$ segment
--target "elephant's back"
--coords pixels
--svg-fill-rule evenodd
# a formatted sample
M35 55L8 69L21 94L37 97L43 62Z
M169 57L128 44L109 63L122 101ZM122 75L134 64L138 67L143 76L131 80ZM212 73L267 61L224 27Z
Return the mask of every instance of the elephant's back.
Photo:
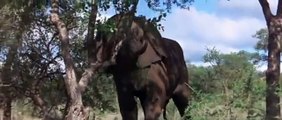
M188 72L184 57L183 51L179 43L174 40L169 39L167 38L163 38L164 47L166 51L167 57L164 61L168 71L168 73L170 80L170 84L172 87L173 90L176 86L176 85L181 84L185 82L187 83L188 81Z
M169 61L168 62L172 64L176 64L180 66L177 67L186 66L184 56L183 51L180 45L177 41L171 39L165 38L163 38L164 48L166 52Z

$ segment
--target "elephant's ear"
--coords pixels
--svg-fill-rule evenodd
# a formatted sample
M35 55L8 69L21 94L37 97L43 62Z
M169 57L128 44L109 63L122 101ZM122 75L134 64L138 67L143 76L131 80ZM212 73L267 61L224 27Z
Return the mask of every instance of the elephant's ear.
M158 61L162 59L161 58L154 49L151 44L152 43L147 43L147 46L145 50L142 54L138 56L137 63L137 67L142 68L148 67L149 66L153 63Z
M161 40L163 40L161 36L160 34L159 36L159 32L155 33L157 32L147 32L146 34L148 42L151 43L152 47L161 58L166 58L167 56L166 51L165 53L163 42L165 42Z
M166 58L167 56L167 55L164 49L164 42L162 41L162 37L160 33L156 27L150 22L146 21L143 26L145 28L143 28L145 33L146 39L147 37L148 42L150 42L153 48L157 53L157 54L163 58L163 57Z

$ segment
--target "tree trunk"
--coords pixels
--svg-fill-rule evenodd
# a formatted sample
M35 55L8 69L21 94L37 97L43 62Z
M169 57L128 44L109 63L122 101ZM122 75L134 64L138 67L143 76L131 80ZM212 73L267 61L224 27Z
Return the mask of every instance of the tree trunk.
M12 104L12 98L10 97L7 98L7 96L4 101L5 101L4 105L3 114L4 112L3 120L11 120L12 116L12 108L11 110Z
M21 46L22 40L22 34L25 29L25 27L31 23L30 21L32 21L25 16L26 15L31 12L33 8L34 2L31 1L29 5L23 8L23 12L17 15L13 14L12 16L16 17L16 16L20 17L20 20L14 20L12 26L19 26L15 28L10 26L12 28L11 31L5 31L8 32L12 32L8 34L12 34L16 37L15 38L11 38L5 39L11 41L8 44L9 49L6 61L5 62L0 75L0 112L4 112L2 113L4 114L0 113L0 119L1 120L1 116L4 120L11 120L12 118L12 103L15 96L13 96L13 92L16 92L12 90L12 82L13 77L18 76L14 73L16 68L13 65L17 56L18 51L17 51L20 46ZM2 117L1 114L3 115Z
M37 94L32 94L30 97L34 104L36 106L40 108L40 115L42 118L46 118L44 117L48 116L48 111L46 105L46 103L43 99L39 94L40 93L35 93Z
M60 20L58 13L59 13L59 0L52 0L52 5L51 20L59 32L59 38L61 42L61 47L63 59L65 64L66 76L64 80L65 80L65 85L67 92L67 93L69 100L64 120L84 120L88 119L89 115L89 113L88 109L83 106L82 98L82 94L86 87L91 77L94 73L93 70L96 70L96 65L92 66L88 69L86 69L78 83L77 84L77 80L74 68L74 63L72 57L70 53L71 49L70 48L68 31L64 22ZM92 12L94 11L95 14L97 14L97 8L93 8L98 6L94 3ZM91 35L91 30L87 39L92 40ZM94 27L93 25L93 29L91 28L89 29L94 31ZM97 17L95 16L97 15L93 16L91 17ZM95 22L94 20L94 24L95 26Z
M3 111L3 120L11 120L11 116L12 98L11 82L12 76L12 67L14 60L16 56L19 43L15 42L17 43L13 43L10 47L9 53L8 53L6 62L5 62L2 73L1 74L1 79L3 86L0 86L1 87L0 89L2 93L4 99L2 101L1 99L0 107Z
M67 105L67 111L64 119L67 120L83 120L87 119L86 112L83 105L82 100L82 96L80 90L78 89L78 85L76 81L76 76L74 68L74 63L72 57L70 53L71 49L70 48L68 31L64 22L60 20L58 13L59 13L59 0L52 0L52 5L51 20L59 32L59 38L61 42L61 47L64 64L65 64L66 76L64 80L65 81L65 85L67 92L68 97L69 95L70 103L68 107Z
M86 38L86 44L85 46L87 50L88 54L88 66L89 66L84 72L79 82L79 88L81 92L84 92L86 87L91 79L91 78L93 75L95 70L97 70L99 66L97 66L96 56L96 52L94 48L96 48L96 40L94 38L95 27L97 14L98 10L97 2L96 0L92 0L91 6L91 10L89 18L88 27L88 32Z
M88 63L92 64L96 62L96 52L94 48L96 47L96 42L94 38L95 27L97 14L98 10L97 5L95 0L92 0L91 8L91 12L89 17L88 28L88 32L86 38L86 46L88 53Z
M97 15L98 11L97 0L91 0L91 8L88 25L88 32L86 37L86 41L87 45L86 46L88 54L88 66L89 66L84 72L78 83L78 86L81 93L83 93L85 90L87 86L91 79L91 78L99 67L100 64L97 64L96 52L94 48L96 48L96 41L94 38L95 28ZM87 112L87 116L89 116L89 112Z
M280 99L278 94L279 90L280 64L281 41L282 33L282 0L279 0L277 10L277 14L275 15L272 14L271 11L269 4L267 0L259 0L260 5L261 5L266 22L268 29L269 34L268 39L268 66L266 74L266 81L267 85L266 94L266 119L269 120L277 120L281 119L280 106Z
M266 94L266 119L279 119L281 118L280 111L280 107L279 102L280 104L280 99L278 94L279 90L279 86L280 68L280 48L281 50L280 43L282 35L281 34L282 32L280 31L279 30L282 25L280 21L282 19L278 18L272 18L268 27L269 31L268 50L268 68L266 74L267 89Z

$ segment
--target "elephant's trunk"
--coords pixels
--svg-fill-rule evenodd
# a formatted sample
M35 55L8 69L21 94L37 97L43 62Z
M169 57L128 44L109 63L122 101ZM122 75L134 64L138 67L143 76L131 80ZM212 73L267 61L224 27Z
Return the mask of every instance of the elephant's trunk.
M106 61L102 62L96 62L94 66L93 72L95 73L99 72L103 72L108 68L113 65L115 65L115 62L109 61Z
M111 66L115 65L116 64L116 60L114 59L109 59L111 60L103 61L97 61L94 66L95 66L94 71L95 72L100 71L98 72L103 72L108 68Z

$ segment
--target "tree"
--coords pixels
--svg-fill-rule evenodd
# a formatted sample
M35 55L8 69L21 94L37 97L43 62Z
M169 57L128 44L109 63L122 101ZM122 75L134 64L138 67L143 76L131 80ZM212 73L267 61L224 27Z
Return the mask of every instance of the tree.
M258 41L254 47L257 52L259 55L258 59L257 60L258 63L260 63L264 64L267 60L267 55L268 49L267 51L268 41L268 33L267 28L263 28L257 31L256 32L252 37L258 39Z
M19 7L24 10L22 11L24 12L11 9L9 8L12 6L0 6L2 19L7 19L3 22L0 22L0 30L1 30L0 34L3 41L0 42L2 44L4 43L6 47L2 46L7 52L5 61L2 69L0 85L1 94L1 96L2 94L4 99L0 101L0 109L2 109L4 113L4 117L3 119L7 120L11 120L11 110L13 99L15 95L15 91L14 91L12 86L12 82L16 80L18 76L16 75L15 62L16 58L18 54L18 49L20 48L22 41L22 35L24 32L26 27L30 25L29 17L25 15L31 11L32 7L32 2L31 4ZM9 31L10 35L5 35L8 33L4 33ZM10 22L14 24L15 25L11 25ZM18 19L12 19L13 17Z
M204 55L203 59L205 63L209 63L211 65L207 67L206 68L206 74L207 78L204 78L211 82L210 83L211 86L217 86L216 90L225 90L224 92L228 93L229 89L233 87L232 83L235 81L242 80L246 80L249 76L251 73L255 72L254 69L254 64L258 55L257 53L251 53L244 51L240 51L236 53L224 54L221 53L215 49L208 49L208 53ZM212 90L207 90L210 91Z
M265 52L267 51L268 39L268 32L266 28L263 28L259 30L254 34L256 35L253 35L253 37L258 39L259 41L256 43L255 48L255 49L259 51L262 50Z
M260 86L265 84L261 84L260 79L256 70L255 66L258 55L257 53L251 53L244 51L235 52L224 54L219 51L215 49L208 49L207 53L204 55L203 59L205 63L209 63L209 66L193 66L189 65L190 78L191 84L195 91L196 95L195 100L196 102L191 103L197 106L191 107L192 115L194 114L195 119L231 119L263 119L263 108L256 105L263 103L264 92L264 88ZM242 112L247 114L249 116L241 116ZM212 108L209 106L217 106ZM196 114L193 113L197 110Z
M73 59L71 54L69 53L70 49L71 51L69 34L64 21L60 19L59 14L59 9L61 5L58 0L52 0L52 4L51 21L55 26L59 33L59 38L61 42L61 47L63 60L65 64L66 76L65 80L65 84L69 98L68 107L66 114L65 119L71 120L73 119L78 120L83 119L87 119L87 111L83 105L82 97L81 97L90 80L91 77L94 73L97 68L101 66L100 63L96 63L95 58L95 52L89 48L94 48L93 45L95 46L95 42L93 39L97 10L97 6L96 6L98 1L91 1L94 2L90 5L92 10L89 20L89 26L87 38L86 43L92 46L87 46L88 50L88 60L89 64L88 67L82 75L78 83ZM112 1L114 6L118 12L136 11L136 7L138 3L138 0L131 1ZM151 8L158 6L158 2L160 1L155 1ZM178 1L174 1L173 3L177 5L183 7ZM109 2L101 1L106 3L106 9L108 6ZM189 1L184 1L181 3L185 3ZM169 5L173 4L169 1ZM99 5L105 5L99 3ZM149 1L149 6L151 3ZM170 9L169 7L166 9ZM131 7L129 6L134 5Z
M9 94L31 98L34 104L41 109L44 114L46 113L46 108L50 108L48 103L49 99L44 92L48 89L52 89L56 84L60 85L61 83L55 80L63 79L62 77L65 73L65 86L68 92L68 108L65 119L72 118L76 119L83 118L87 118L86 108L83 104L82 95L94 74L95 64L95 51L92 49L95 45L95 41L94 37L96 28L96 17L100 10L107 10L111 5L115 8L117 12L127 12L128 10L132 10L136 11L138 0L128 0L124 1L116 0L89 0L83 1L69 0L48 0L44 1L22 0L4 0L0 7L1 9L7 7L8 7L7 13L13 13L0 18L1 51L0 56L8 57L3 60L5 64L1 68L1 83L12 85L5 91L1 85L1 99L4 92L4 97L16 99L20 99L18 98L9 97ZM86 16L79 22L88 20L88 29L87 36L84 37L87 44L86 49L88 54L87 59L79 58L82 53L79 52L75 43L80 42L74 37L78 32L74 32L70 30L74 28L79 29L78 25L74 22L81 13ZM187 8L193 0L174 0L176 1L165 0L161 1L157 0L147 1L150 8L156 11L163 12L168 12L171 8L172 4L183 8ZM24 41L17 44L17 48L8 50L14 46L10 45L3 45L10 42L8 37L14 38L14 36L7 36L7 33L14 30L12 35L19 33L18 39ZM51 21L55 26L57 30L53 30L47 18L46 11L52 7L51 16ZM61 67L57 63L62 56L65 64L65 70L55 70L54 67ZM49 51L49 48L45 49L45 47L49 45L54 45L55 49L60 50L62 54ZM18 25L16 29L7 27L5 27L11 23L15 23L16 20L24 24ZM5 100L8 105L7 112L11 112L9 108L11 108L11 100ZM11 82L13 71L14 70L18 73L13 75L18 78ZM45 34L54 36L51 38L45 38L41 36ZM57 37L58 35L62 45L59 45L55 42L58 38ZM64 100L64 92L59 91L58 93ZM3 42L1 38L7 38L7 42ZM38 39L34 39L36 35L40 35ZM0 109L4 108L1 101ZM31 22L33 27L27 27ZM12 61L9 56L14 56ZM12 87L13 91L8 90ZM79 57L75 56L79 54Z
M59 33L59 39L61 42L61 47L63 60L65 64L66 75L65 79L64 79L67 92L69 99L67 106L66 114L64 119L69 120L83 120L88 119L88 111L83 105L82 97L82 93L87 85L86 83L85 85L85 81L89 81L90 78L93 73L93 70L85 72L84 76L82 76L82 80L80 80L78 84L76 76L77 77L74 64L73 59L70 52L70 50L71 52L69 35L65 22L60 19L59 14L59 0L52 0L52 4L51 8L52 8L51 16L51 20L52 22L55 26ZM86 80L84 77L87 76Z
M6 120L11 120L11 116L12 114L11 110L12 106L13 96L10 84L13 78L12 76L13 72L13 69L11 69L13 65L15 58L17 54L17 50L19 46L19 43L17 43L15 44L10 46L10 49L7 56L7 59L3 67L3 73L2 71L1 76L2 84L5 85L0 87L2 87L1 91L2 91L4 96L3 97L4 99L2 105L0 106L4 113L4 115L3 119Z
M266 94L267 92L266 99L266 119L271 120L276 120L281 119L280 106L280 98L278 94L279 90L279 86L280 68L280 58L282 35L282 28L281 30L282 22L282 0L279 0L278 3L276 15L272 14L269 4L267 0L258 0L262 8L268 31L268 47L267 45L268 52L268 59L267 57L268 64L266 74L266 79L267 87Z

